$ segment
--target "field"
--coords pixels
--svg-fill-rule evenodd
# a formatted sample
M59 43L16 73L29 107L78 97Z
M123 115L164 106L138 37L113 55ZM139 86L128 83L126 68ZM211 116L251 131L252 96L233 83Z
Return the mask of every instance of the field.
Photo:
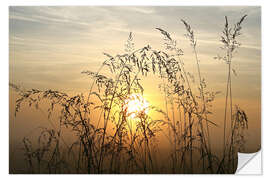
M246 108L245 101L234 100L234 78L241 76L241 71L234 70L234 62L238 55L237 51L243 46L239 40L243 36L242 32L250 15L241 15L236 22L232 22L225 15L219 39L215 40L221 49L212 57L212 61L221 64L223 68L222 75L223 79L208 81L204 62L199 52L200 42L197 36L200 32L193 29L192 22L184 19L176 19L179 27L185 30L185 34L181 37L181 43L186 43L189 48L188 53L190 58L186 58L186 53L179 42L169 31L157 26L153 31L159 32L159 37L162 49L149 44L136 48L136 31L128 33L127 40L124 44L124 50L119 53L103 53L104 58L97 69L82 70L81 73L88 87L85 91L70 93L49 88L27 88L10 80L10 120L22 117L23 112L34 119L42 119L48 124L26 129L29 133L21 138L17 150L10 144L10 173L51 174L191 174L195 173L220 174L234 173L237 166L237 152L253 151L260 149L260 142L253 146L246 144L249 128L253 128L254 121L260 124L260 117L256 117L250 124L250 113L254 119L254 112L249 112ZM16 169L13 163L17 163L11 151L16 151L24 160L20 161L24 169ZM214 88L218 80L226 82L216 89ZM10 123L10 135L12 140L12 127L14 122ZM241 92L248 92L250 88L246 88ZM253 87L253 83L246 86ZM191 71L191 66L196 71Z

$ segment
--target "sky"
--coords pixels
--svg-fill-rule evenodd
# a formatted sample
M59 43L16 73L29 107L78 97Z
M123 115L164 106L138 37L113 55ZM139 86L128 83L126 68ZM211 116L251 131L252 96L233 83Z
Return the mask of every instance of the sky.
M184 37L185 29L180 20L184 19L189 22L193 29L197 40L199 58L201 65L202 75L209 83L208 89L219 91L223 91L220 97L218 97L215 111L219 114L223 112L224 91L226 84L226 64L213 58L221 52L220 36L224 25L224 16L228 16L229 22L236 23L244 14L249 15L243 24L242 34L239 40L242 45L235 56L233 62L233 68L237 71L237 76L232 76L234 102L248 110L251 124L250 131L250 142L255 145L251 151L256 149L260 143L260 121L261 65L261 11L260 7L249 6L243 7L239 6L199 7L194 6L190 7L165 6L161 7L155 6L120 6L116 7L104 6L60 6L56 7L36 6L29 7L17 6L10 6L9 11L9 81L26 88L53 89L73 93L85 92L89 86L89 79L80 73L85 70L96 71L104 59L103 52L115 55L119 53L124 53L124 45L128 37L129 32L133 32L134 36L135 48L140 48L148 44L157 49L164 49L163 38L155 28L159 27L169 32L173 38L177 40L178 45L184 52L184 62L189 72L196 73L193 55L188 40ZM27 124L24 120L26 117L30 118L28 125L32 125L30 111L19 117L16 124L10 123L19 138L23 134L21 126ZM146 82L146 96L154 100L159 93L152 93L153 89ZM12 117L12 109L15 99L10 96L10 117ZM152 78L145 81L150 83Z
M73 83L72 91L75 86L78 90L82 90L86 87L82 83L82 76L80 72L87 69L97 69L104 57L102 53L107 52L113 54L123 52L125 42L131 30L134 36L135 47L139 48L147 44L151 44L151 46L160 48L162 44L162 38L159 32L154 29L157 27L163 28L172 34L178 41L179 46L186 52L190 52L189 44L183 36L185 30L183 26L180 22L180 19L184 19L190 23L195 31L200 49L199 50L201 55L208 56L211 54L211 61L206 63L212 63L212 57L215 57L221 45L219 41L224 22L224 17L226 14L231 22L235 22L245 14L249 14L244 26L243 32L244 36L241 39L243 46L241 50L242 54L241 58L245 58L246 65L250 71L258 72L258 66L252 67L249 65L259 62L254 60L260 58L260 7L175 7L171 6L165 7L118 7L95 7L79 7L73 6L47 7L43 6L27 7L17 7L10 7L9 14L10 80L14 83L29 87L49 88L48 87L64 90L70 90L68 84Z

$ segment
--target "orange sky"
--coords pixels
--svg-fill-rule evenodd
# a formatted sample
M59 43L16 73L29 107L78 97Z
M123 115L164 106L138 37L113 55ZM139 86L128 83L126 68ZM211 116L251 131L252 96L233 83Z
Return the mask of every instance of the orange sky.
M222 128L227 68L226 63L213 59L220 51L221 44L219 40L224 23L224 18L226 14L231 22L236 22L243 14L249 14L243 25L243 35L238 39L242 44L233 61L233 67L237 72L237 76L232 76L233 92L233 103L239 105L248 112L249 122L248 139L249 151L257 151L260 145L261 91L261 40L260 7L255 7L9 7L9 72L10 82L27 88L54 89L73 94L86 92L90 82L88 77L80 73L85 70L96 71L104 59L103 51L113 55L124 52L124 44L131 30L134 35L135 48L140 48L148 44L157 49L164 49L162 36L154 28L159 27L169 31L172 37L176 39L180 47L184 52L183 60L187 71L191 72L196 77L195 61L188 40L184 37L185 31L184 27L180 22L180 18L187 19L195 31L202 74L208 83L209 90L223 92L218 95L213 108L214 114L211 118L222 127L212 128L212 134L220 134ZM31 129L41 124L48 125L47 121L41 118L40 113L27 110L19 114L16 120L13 115L14 109L15 95L11 91L10 96L10 125L11 141L14 142L18 140ZM155 77L150 76L143 81L145 89L144 97L151 103L164 108L164 100L157 87L159 80ZM213 140L217 142L217 146L221 146L220 135L213 136ZM191 86L195 89L197 87L196 82Z

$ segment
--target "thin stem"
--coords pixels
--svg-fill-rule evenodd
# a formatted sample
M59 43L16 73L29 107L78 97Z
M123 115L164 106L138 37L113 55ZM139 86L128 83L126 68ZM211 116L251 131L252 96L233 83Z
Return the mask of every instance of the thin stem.
M224 120L224 127L223 142L224 140L223 147L223 156L225 159L226 147L226 125L227 121L226 123L227 117L227 111L228 97L230 85L231 77L231 60L229 54L229 50L227 50L227 54L228 68L228 77L227 81L226 96L225 105Z
M203 114L205 115L206 123L207 136L208 142L208 148L206 148L207 153L208 157L209 164L211 172L213 172L212 162L211 157L211 145L209 129L208 120L207 116L205 99L204 94L204 89L202 79L201 77L200 66L199 62L196 47L194 43L193 48L193 49L197 65L197 69L200 83L200 93L202 98L203 110ZM202 135L204 138L204 130L202 122L200 122L201 126Z
M191 169L191 173L193 173L193 152L192 154L193 150L192 151L193 147L193 143L192 130L192 121L191 123L192 119L191 112L188 112L189 117L188 115L189 121L189 127L190 133L189 131L190 135L190 147L189 145L190 151L190 160L191 166L190 164Z

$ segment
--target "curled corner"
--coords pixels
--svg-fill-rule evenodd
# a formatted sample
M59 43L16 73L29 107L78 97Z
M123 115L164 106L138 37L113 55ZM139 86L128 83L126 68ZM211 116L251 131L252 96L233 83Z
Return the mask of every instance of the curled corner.
M237 169L235 173L236 174L240 174L245 175L252 174L256 175L262 174L261 161L261 150L255 153L238 153L238 162Z

